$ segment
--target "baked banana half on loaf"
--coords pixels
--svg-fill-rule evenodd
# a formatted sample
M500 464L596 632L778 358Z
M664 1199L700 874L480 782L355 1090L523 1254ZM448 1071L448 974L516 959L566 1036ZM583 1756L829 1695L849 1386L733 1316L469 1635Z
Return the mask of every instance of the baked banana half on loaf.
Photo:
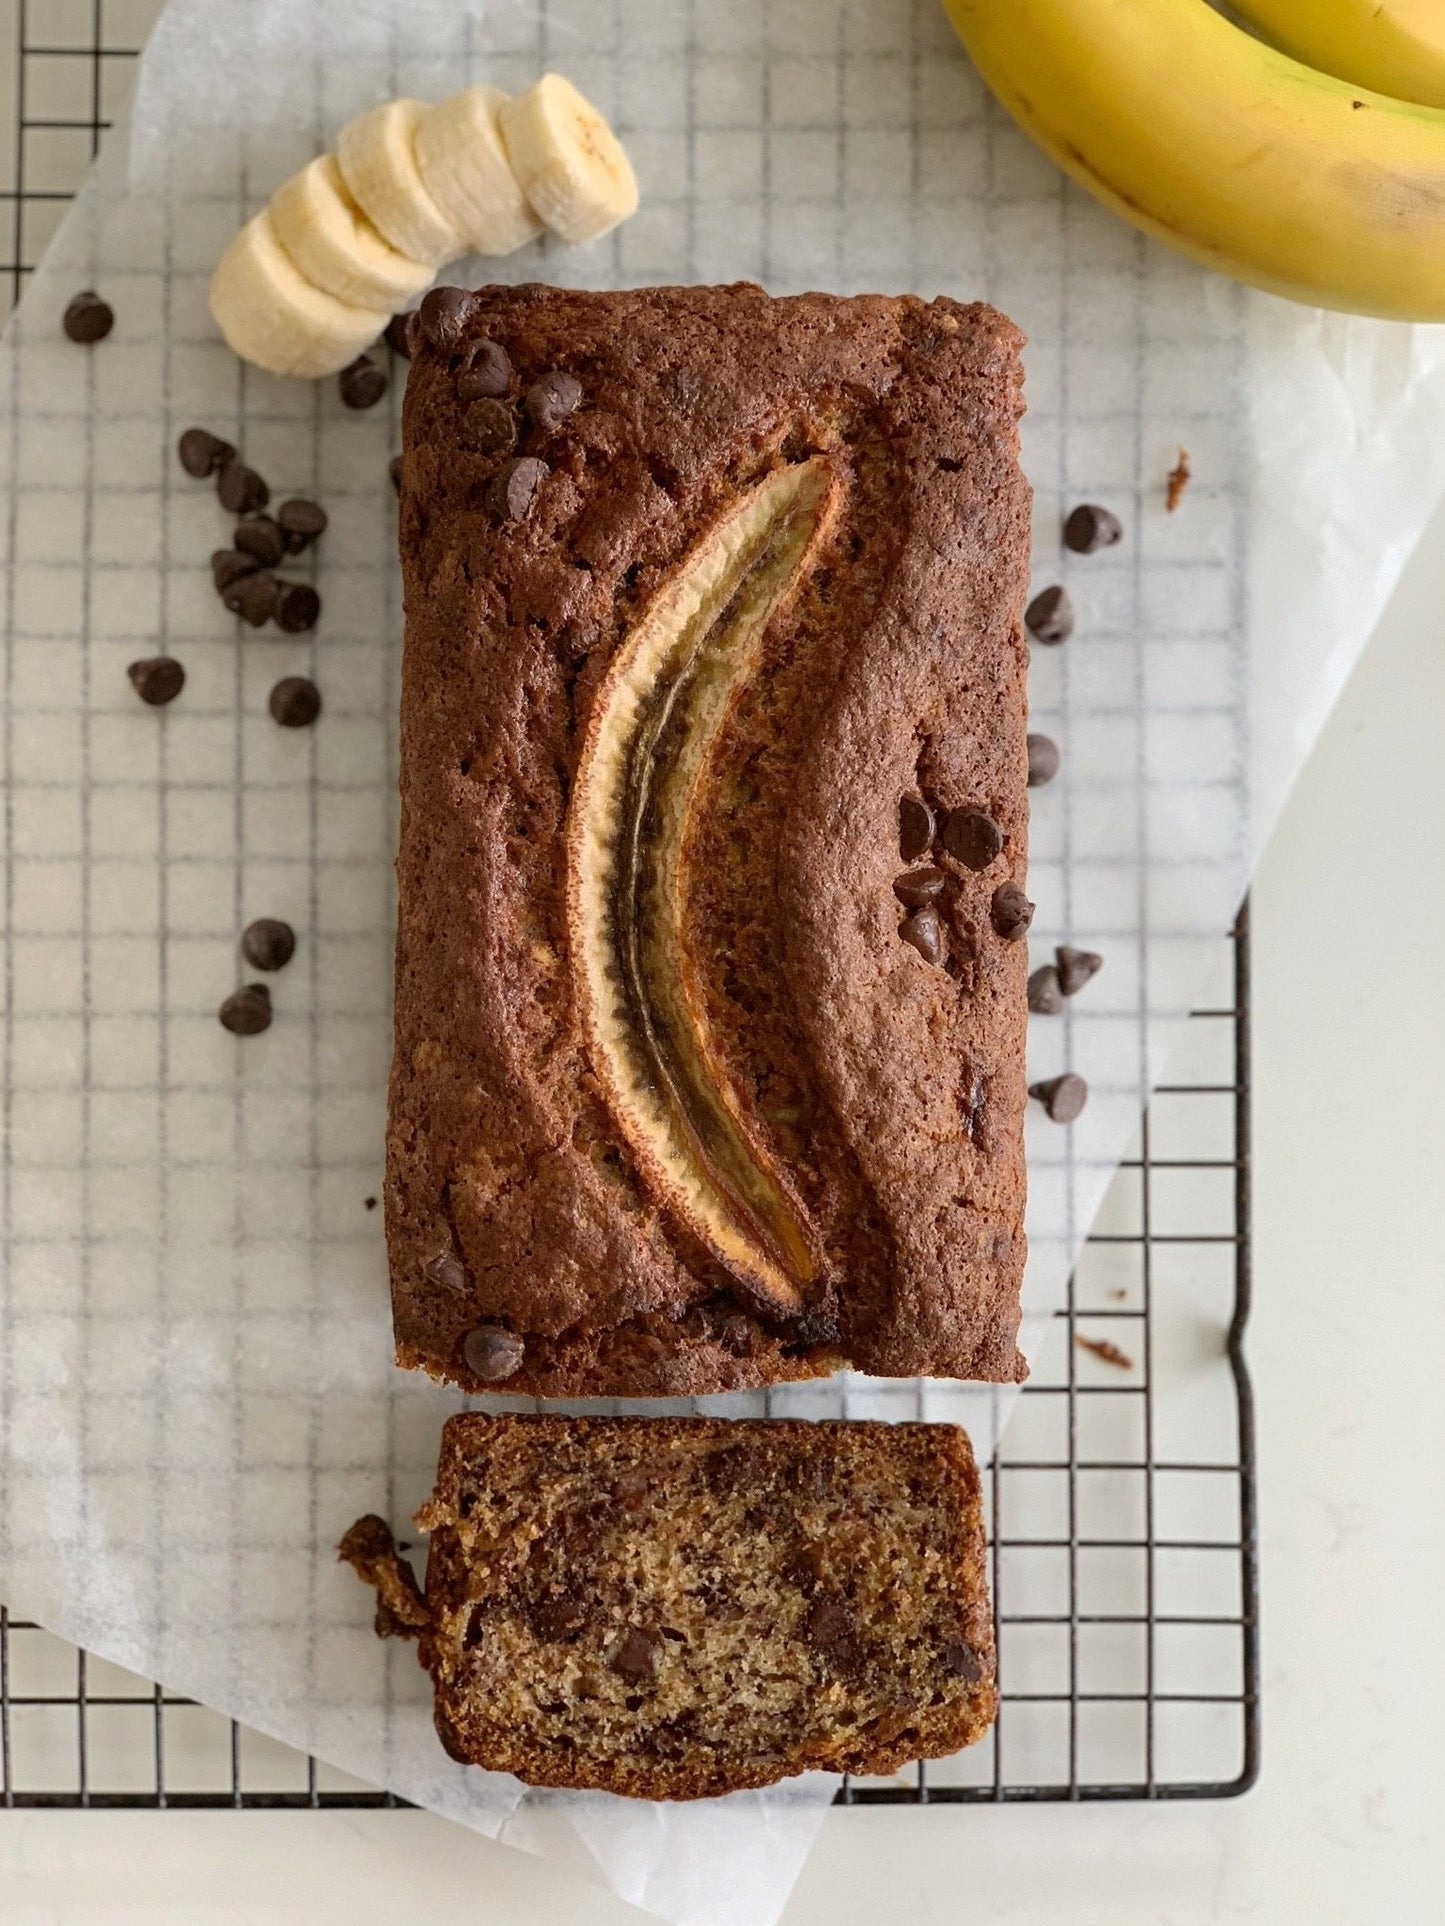
M1020 335L993 309L909 298L770 297L749 286L594 293L535 286L435 291L424 302L405 403L400 529L405 591L398 945L386 1204L398 1360L467 1387L558 1395L695 1395L834 1371L1012 1380L1025 1371L1015 1344L1022 1263L1027 788L1023 602L1031 505L1017 465Z
M880 1773L957 1750L983 1736L996 1712L994 1639L984 1577L984 1537L977 1475L966 1434L943 1425L465 1416L444 1427L436 1491L416 1520L432 1536L423 1591L380 1517L358 1520L339 1551L378 1592L377 1632L419 1639L418 1657L433 1679L436 1729L455 1759L513 1773L534 1785L600 1789L645 1798L697 1798L765 1784L811 1769Z

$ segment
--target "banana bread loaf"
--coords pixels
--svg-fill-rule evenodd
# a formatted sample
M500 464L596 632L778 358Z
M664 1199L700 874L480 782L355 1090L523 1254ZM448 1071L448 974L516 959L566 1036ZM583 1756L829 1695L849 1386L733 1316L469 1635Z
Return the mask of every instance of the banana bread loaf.
M405 583L398 945L386 1208L398 1360L466 1386L555 1395L703 1394L853 1366L875 1374L1014 1379L1022 1259L1027 787L1022 602L1029 544L1029 496L1016 464L1020 336L992 309L906 298L770 297L747 286L594 293L539 287L434 290L422 309L405 404L400 537Z
M962 1748L986 1732L997 1706L978 1479L965 1433L950 1426L465 1416L450 1419L443 1433L437 1488L416 1523L432 1534L424 1592L379 1517L360 1519L339 1551L379 1593L378 1632L419 1638L419 1658L434 1680L436 1728L456 1759L516 1774L532 1785L601 1789L649 1799L694 1798L763 1785L813 1768L881 1774Z

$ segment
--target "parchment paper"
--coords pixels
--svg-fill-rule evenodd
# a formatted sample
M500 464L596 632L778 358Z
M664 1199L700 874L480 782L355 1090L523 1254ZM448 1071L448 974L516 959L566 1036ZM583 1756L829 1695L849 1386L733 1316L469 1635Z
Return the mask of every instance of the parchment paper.
M1080 613L1071 643L1033 651L1033 723L1063 745L1062 775L1034 796L1035 955L1063 937L1106 954L1104 974L1030 1037L1032 1074L1081 1070L1094 1094L1072 1132L1031 1116L1030 1309L1049 1311L1289 786L1442 487L1445 385L1438 334L1314 314L1245 293L1155 250L1070 189L988 102L930 0L576 0L469 13L446 0L173 0L143 64L131 146L118 134L42 265L0 351L6 837L0 1591L76 1642L452 1817L538 1850L569 1824L614 1890L678 1922L764 1926L778 1914L834 1787L828 1779L677 1811L601 1799L526 1801L514 1781L452 1766L436 1744L412 1651L373 1639L366 1595L332 1557L339 1532L364 1509L402 1521L429 1488L441 1420L459 1401L392 1369L377 1194L388 1034L398 583L393 559L396 398L363 416L342 409L333 386L278 382L237 366L205 317L205 277L233 227L361 106L404 91L435 99L482 76L512 89L557 66L612 115L639 168L643 211L591 250L541 244L489 271L589 285L757 277L772 289L905 290L994 299L1030 334L1025 460L1036 490L1036 582L1066 581ZM239 635L212 595L206 558L228 529L211 490L178 471L175 436L196 421L237 441L278 492L318 494L333 522L313 561L326 612L314 638ZM989 1454L1011 1399L985 1390L847 1380L710 1405L713 1410L958 1418ZM213 1014L238 977L238 931L260 914L286 917L301 937L265 1037L234 1041ZM1122 545L1087 559L1061 553L1060 514L1082 498L1118 511ZM185 662L185 695L161 713L135 702L125 664L163 648ZM314 731L278 731L264 709L274 679L312 672L326 701ZM60 337L59 311L85 285L114 302L116 333L89 353ZM1183 445L1195 475L1176 515L1164 512L1164 478Z

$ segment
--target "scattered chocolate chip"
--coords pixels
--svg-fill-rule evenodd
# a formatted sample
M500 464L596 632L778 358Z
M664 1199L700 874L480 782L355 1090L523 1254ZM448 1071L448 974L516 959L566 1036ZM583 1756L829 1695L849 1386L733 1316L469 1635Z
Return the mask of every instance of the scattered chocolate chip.
M950 1641L944 1645L940 1654L941 1662L945 1670L969 1683L979 1682L983 1676L983 1666L978 1654L967 1644L962 1641Z
M1178 451L1178 460L1167 476L1165 506L1167 512L1172 513L1176 511L1191 478L1191 469L1187 451L1181 447Z
M272 568L281 562L286 551L286 545L280 526L269 515L260 514L244 518L237 524L233 539L234 549L251 556L264 568Z
M185 680L184 670L180 662L170 657L155 657L132 662L127 669L128 676L137 694L143 702L151 706L164 706L180 694Z
M211 566L215 588L222 597L231 585L242 578L257 573L261 565L254 555L246 554L233 549L213 551L211 558Z
M995 891L991 901L990 912L994 930L1006 941L1020 940L1026 933L1032 921L1035 907L1018 885L1005 882Z
M290 961L295 952L296 940L292 927L280 919L262 918L254 921L247 926L242 935L241 948L244 959L255 968L270 972L278 971Z
M946 878L944 872L935 865L926 865L907 872L896 879L893 886L895 894L900 901L911 908L920 908L938 898L944 889Z
M661 1642L653 1633L634 1627L629 1629L610 1661L611 1669L629 1683L639 1684L650 1681L654 1675L658 1650Z
M611 1497L623 1510L632 1511L638 1509L648 1495L652 1487L652 1479L639 1467L621 1473L612 1485Z
M1042 786L1053 780L1060 768L1060 753L1057 745L1050 737L1040 734L1028 734L1027 739L1028 765L1027 783L1029 787Z
M899 848L902 859L910 863L929 850L934 832L934 821L932 812L926 803L917 795L903 795L899 807Z
M388 464L388 472L394 489L399 496L401 490L403 470L402 456L394 456Z
M320 692L308 678L294 676L281 679L272 689L269 699L269 709L274 720L283 727L296 728L309 726L318 718L322 706Z
M534 457L523 457L509 461L495 478L488 493L488 506L505 520L520 520L527 514L540 483L550 471L546 463Z
M513 379L513 367L507 352L500 344L485 338L469 350L457 376L456 389L458 399L463 403L484 399L499 399L508 395Z
M110 306L93 291L84 291L74 296L65 309L62 323L64 332L71 341L84 345L94 344L109 335L114 325L114 314Z
M996 822L985 814L976 811L957 809L949 812L942 831L942 842L947 853L970 870L982 871L988 868L1004 848L1004 836Z
M550 371L528 386L523 399L523 408L532 424L544 432L555 431L577 409L582 399L582 386L575 377L562 371Z
M1133 1360L1122 1349L1109 1340L1088 1337L1076 1332L1074 1341L1077 1347L1089 1352L1104 1362L1121 1369L1133 1369Z
M278 585L272 616L277 626L285 633L297 634L307 632L315 627L321 613L321 602L318 592L309 583L283 582Z
M1034 971L1029 977L1027 994L1028 1008L1035 1013L1046 1014L1056 1014L1063 1008L1064 994L1060 982L1059 973L1053 965L1045 965Z
M511 1377L521 1368L524 1358L524 1344L521 1337L499 1325L484 1324L468 1332L463 1344L463 1355L468 1368L479 1378L486 1382L498 1382Z
M409 311L395 314L390 318L384 331L384 339L389 349L403 359L410 360L413 349L413 332L416 321L415 313Z
M346 407L355 410L365 410L377 404L387 392L389 381L385 368L364 353L342 370L338 376L338 388L341 400Z
M1071 511L1064 525L1063 537L1067 548L1081 554L1089 554L1118 543L1123 533L1122 525L1118 518L1108 510L1096 504L1082 504Z
M1072 1123L1082 1112L1087 1102L1088 1090L1085 1080L1076 1074L1067 1073L1058 1077L1030 1085L1028 1094L1042 1103L1050 1119L1061 1124Z
M377 1208L378 1200L375 1196L369 1196L364 1199L364 1208L369 1211L373 1211Z
M222 1026L235 1035L242 1036L259 1034L269 1028L272 1020L272 1008L269 990L263 984L251 984L234 992L223 1001L218 1013Z
M418 328L430 346L442 353L452 353L462 345L475 307L473 296L466 289L450 286L439 286L430 290L423 300L418 311Z
M1026 609L1024 619L1027 630L1037 641L1047 644L1058 644L1067 640L1074 630L1075 614L1070 597L1062 586L1052 586L1043 590L1030 601Z
M515 445L517 437L517 421L512 409L499 399L483 398L468 403L461 412L460 437L466 447L479 454L488 455L510 451Z
M288 554L301 553L324 533L328 525L327 513L318 503L302 498L294 498L285 502L277 509L275 519L281 530Z
M447 1289L463 1294L469 1290L471 1281L466 1267L459 1257L450 1249L443 1249L425 1263L423 1270L428 1279Z
M183 431L178 442L178 454L181 465L187 474L197 479L206 479L237 455L232 445L202 428L193 427Z
M935 965L942 963L945 947L943 929L936 910L929 906L917 910L901 924L899 931L902 940L914 947L926 962Z
M554 1642L569 1638L581 1629L588 1617L587 1605L573 1594L561 1597L545 1599L533 1606L528 1616L538 1636L545 1641Z
M1070 997L1078 993L1103 968L1103 957L1097 953L1081 950L1062 944L1056 950L1057 971L1063 996Z
M258 570L232 579L221 593L224 606L252 627L260 628L271 618L276 602L278 585L274 577L267 572Z
M233 455L221 464L217 474L217 492L222 505L228 512L240 516L259 512L269 504L270 490L262 478Z
M809 1610L803 1625L804 1635L810 1645L827 1655L843 1659L850 1658L857 1649L852 1616L844 1603L836 1598L825 1596L816 1600Z

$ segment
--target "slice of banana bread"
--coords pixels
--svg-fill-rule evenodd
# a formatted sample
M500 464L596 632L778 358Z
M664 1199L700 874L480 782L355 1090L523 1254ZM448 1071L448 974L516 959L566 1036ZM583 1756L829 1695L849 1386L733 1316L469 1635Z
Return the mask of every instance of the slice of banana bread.
M642 1798L685 1799L759 1786L811 1769L887 1774L918 1758L950 1754L982 1737L996 1713L995 1662L978 1479L966 1434L944 1425L460 1416L444 1427L436 1491L415 1522L433 1536L423 1592L380 1518L364 1517L346 1535L339 1552L378 1593L377 1632L419 1638L419 1658L433 1678L437 1732L457 1760L513 1773L532 1785L600 1789Z
M1007 1380L1024 1375L1016 1340L1022 1261L1027 779L1022 603L1029 545L1029 496L1016 464L1020 336L991 308L909 298L769 297L753 286L596 292L531 287L434 291L424 307L405 402L400 534L405 586L398 945L385 1207L398 1361L467 1386L555 1396L695 1395L838 1369Z

